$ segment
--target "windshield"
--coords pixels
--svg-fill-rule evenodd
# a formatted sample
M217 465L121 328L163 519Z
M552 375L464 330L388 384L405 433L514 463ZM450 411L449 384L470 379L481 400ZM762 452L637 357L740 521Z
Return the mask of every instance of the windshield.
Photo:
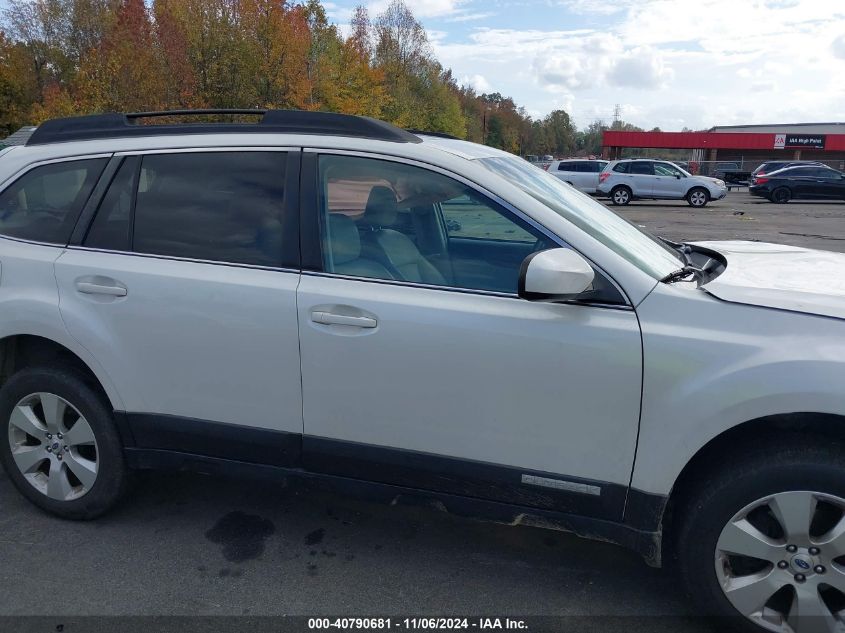
M515 157L493 157L476 159L489 170L505 178L600 242L656 279L661 279L682 267L683 263L675 250L616 214L600 203L579 192L559 179Z

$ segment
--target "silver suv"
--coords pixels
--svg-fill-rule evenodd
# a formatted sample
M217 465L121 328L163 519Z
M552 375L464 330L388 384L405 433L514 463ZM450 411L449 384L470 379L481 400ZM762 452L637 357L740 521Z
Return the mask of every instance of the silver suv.
M677 559L686 586L704 610L785 632L841 629L845 579L845 255L748 241L676 244L647 235L603 205L514 155L461 140L411 133L371 119L316 113L267 111L257 124L138 125L151 114L96 116L46 122L24 146L3 151L0 171L0 459L11 483L38 507L62 517L90 520L114 506L125 489L128 469L165 468L315 478L348 492L363 491L393 503L423 499L436 507L504 522L570 531L633 548L654 565Z
M614 205L626 205L636 199L665 199L686 200L691 207L704 207L710 201L724 198L728 191L724 181L713 178L692 175L671 162L648 159L625 159L611 162L604 169L599 178L599 192L609 197Z

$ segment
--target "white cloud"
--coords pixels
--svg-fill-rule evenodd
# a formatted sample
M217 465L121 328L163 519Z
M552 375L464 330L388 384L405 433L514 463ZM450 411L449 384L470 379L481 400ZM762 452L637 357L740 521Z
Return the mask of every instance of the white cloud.
M845 59L845 34L837 37L833 40L832 44L832 48L833 52L836 57L841 59Z
M672 78L674 72L667 67L660 53L651 47L638 47L628 51L613 61L613 65L607 77L609 83L616 86L642 89L659 88Z
M463 76L459 83L463 86L471 86L477 93L486 93L491 92L492 88L490 82L482 75L476 74L471 76Z
M452 23L474 21L485 19L497 14L490 12L456 12L453 17L446 18L446 21Z
M845 15L845 2L818 0L552 0L530 25L542 24L549 10L559 18L548 23L583 27L566 29L477 28L457 38L452 31L434 46L438 58L459 76L483 75L494 90L511 96L530 112L546 113L566 102L580 127L597 118L610 120L615 103L628 103L622 117L646 128L679 129L685 126L700 130L717 124L844 119L845 93L845 33L841 30ZM462 8L475 8L468 1Z
M450 16L460 11L460 6L467 0L415 0L407 2L408 6L412 11L415 17L420 18L430 18ZM391 0L375 0L366 4L371 17L373 17L382 12L389 6Z
M750 87L752 91L759 92L767 92L775 90L777 86L776 82L772 80L760 80L752 83Z
M559 4L573 12L579 14L587 14L610 15L621 12L627 9L636 0L559 0Z

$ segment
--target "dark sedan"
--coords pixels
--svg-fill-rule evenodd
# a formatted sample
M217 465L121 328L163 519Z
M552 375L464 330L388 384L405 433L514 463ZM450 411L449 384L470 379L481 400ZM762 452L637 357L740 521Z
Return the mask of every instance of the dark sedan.
M823 166L801 166L781 169L770 173L753 176L749 192L753 195L766 198L774 202L785 203L792 199L839 200L845 200L845 174L836 170Z
M824 164L818 161L800 160L794 160L790 161L766 161L761 164L752 172L751 176L764 175L789 167L806 166L825 166Z

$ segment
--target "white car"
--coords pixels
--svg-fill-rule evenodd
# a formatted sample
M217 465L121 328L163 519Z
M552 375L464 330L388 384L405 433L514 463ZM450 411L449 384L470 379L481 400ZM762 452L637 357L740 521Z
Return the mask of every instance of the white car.
M45 122L24 146L4 150L0 164L0 411L0 459L13 485L38 507L62 517L88 520L112 508L124 491L129 468L165 468L319 478L345 491L367 491L388 501L428 499L434 507L506 522L564 530L630 547L653 565L676 559L686 586L703 611L782 632L841 629L845 575L845 255L768 244L739 242L674 244L651 237L587 196L514 155L464 141L410 133L373 120L325 113L267 111L259 124L133 124L145 115L105 115Z
M704 207L710 201L725 198L728 190L723 180L702 176L694 176L671 162L648 159L624 159L610 162L599 176L599 193L609 196L613 205L626 205L636 199L667 199L686 200L691 207Z
M610 161L590 159L570 159L565 160L553 161L548 168L549 173L573 186L583 192L593 194L598 191L599 175Z

